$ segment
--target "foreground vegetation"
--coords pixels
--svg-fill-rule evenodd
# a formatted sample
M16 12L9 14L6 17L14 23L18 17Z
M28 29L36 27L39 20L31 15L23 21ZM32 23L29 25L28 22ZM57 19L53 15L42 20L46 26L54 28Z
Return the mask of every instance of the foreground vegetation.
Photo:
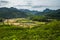
M20 28L10 25L0 25L0 40L60 40L60 21L53 21L47 24L36 27L32 28Z

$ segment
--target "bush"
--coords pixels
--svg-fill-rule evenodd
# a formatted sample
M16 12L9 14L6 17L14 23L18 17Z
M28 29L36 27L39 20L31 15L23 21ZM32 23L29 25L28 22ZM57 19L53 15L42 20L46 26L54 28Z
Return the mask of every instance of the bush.
M60 21L54 21L52 22L51 22L45 25L39 27L33 28L18 28L14 26L2 25L4 26L0 27L0 40L60 40Z

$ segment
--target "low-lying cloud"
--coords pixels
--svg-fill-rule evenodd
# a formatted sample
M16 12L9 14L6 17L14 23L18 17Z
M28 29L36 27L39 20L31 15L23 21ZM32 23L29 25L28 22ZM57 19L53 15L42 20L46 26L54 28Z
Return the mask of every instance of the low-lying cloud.
M40 10L41 8L41 10L47 8L56 9L60 9L60 0L0 0L0 7L15 7L21 9L21 8L26 9Z
M0 6L3 6L8 4L10 2L6 1L0 1Z

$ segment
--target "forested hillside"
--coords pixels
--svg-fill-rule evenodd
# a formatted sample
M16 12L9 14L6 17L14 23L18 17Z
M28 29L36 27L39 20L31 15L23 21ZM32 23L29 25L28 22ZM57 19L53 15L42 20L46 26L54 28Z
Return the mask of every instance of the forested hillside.
M40 16L40 17L45 16L47 18L54 18L52 19L56 18L54 19L60 19L60 9L56 10L54 10L48 9L48 8L41 12L39 11L33 11L26 9L17 9L12 7L10 8L2 7L4 8L0 8L0 18L25 18L30 17L34 16L32 17L36 16ZM40 19L41 18L39 18L39 19Z
M14 8L0 8L0 17L3 18L24 18L28 16L25 12L19 11L18 9Z

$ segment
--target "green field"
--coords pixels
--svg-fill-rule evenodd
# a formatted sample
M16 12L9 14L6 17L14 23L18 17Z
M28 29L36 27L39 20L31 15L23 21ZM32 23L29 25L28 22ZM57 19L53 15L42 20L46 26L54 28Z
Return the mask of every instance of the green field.
M54 22L50 22L50 23L39 26L38 26L31 28L24 28L12 25L0 25L0 40L60 40L60 21L52 21Z

